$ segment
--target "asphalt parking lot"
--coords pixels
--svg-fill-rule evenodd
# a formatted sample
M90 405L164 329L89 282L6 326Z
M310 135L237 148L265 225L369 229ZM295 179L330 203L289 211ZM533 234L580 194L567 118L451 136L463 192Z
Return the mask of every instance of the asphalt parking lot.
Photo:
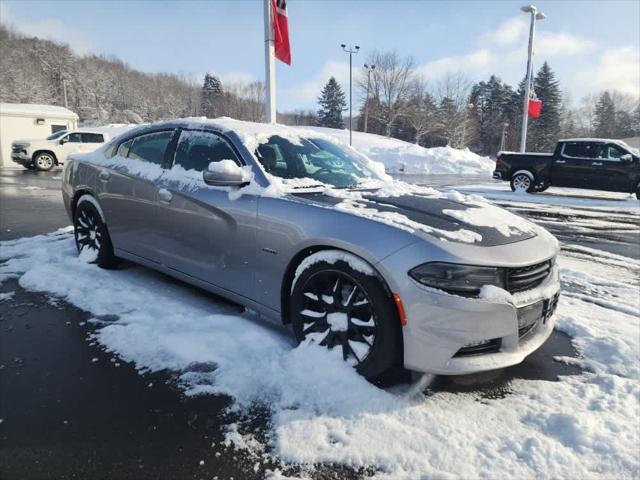
M0 304L0 479L101 478L135 479L156 478L263 478L265 469L277 465L264 464L257 473L255 460L224 445L224 426L231 422L235 414L228 410L229 400L223 396L184 397L165 373L139 374L132 365L120 363L88 338L92 329L87 313L62 301L22 289L15 279L0 284L0 291L14 291L16 296ZM63 207L59 190L60 171L42 173L23 170L0 170L0 241L47 233L70 224ZM521 365L497 372L457 378L437 378L430 388L435 391L477 391L489 397L509 394L509 383L513 378L555 380L558 376L580 373L580 368L551 360L556 356L577 356L567 335L556 331L550 340ZM548 228L564 242L599 247L604 250L640 258L637 234L640 224L637 218L620 220L620 224L636 227L615 229L595 226L596 230L586 228L583 214L533 204L525 205L503 201L504 206L526 216ZM328 466L314 472L314 478L358 478L363 473ZM437 180L423 179L421 183L436 183L444 187L474 183L470 180L448 177ZM258 431L266 420L259 410L254 416ZM608 217L604 209L597 214Z

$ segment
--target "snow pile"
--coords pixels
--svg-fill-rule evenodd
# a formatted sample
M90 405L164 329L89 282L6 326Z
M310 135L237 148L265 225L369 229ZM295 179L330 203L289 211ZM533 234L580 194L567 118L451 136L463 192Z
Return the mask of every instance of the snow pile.
M177 283L166 281L163 276L141 267L107 271L79 260L69 228L50 235L0 242L0 281L16 276L24 289L46 292L92 313L96 327L94 337L108 350L144 371L172 370L187 395L224 393L235 399L235 408L243 409L255 401L271 409L271 444L264 446L284 461L308 464L333 463L376 468L376 478L523 477L617 478L638 476L639 462L637 447L640 441L638 418L640 391L640 319L637 314L637 261L592 255L589 263L579 256L562 256L560 266L571 287L560 300L557 327L572 334L583 357L577 361L590 370L582 375L562 378L559 382L516 380L510 386L511 393L500 399L484 399L477 395L444 393L404 396L381 390L367 383L334 353L306 344L294 349L291 336L261 323L251 315ZM254 434L230 426L228 440L239 448L258 448Z
M426 174L491 175L495 167L495 161L488 157L483 157L476 154L467 149L462 150L449 147L424 148L418 145L399 140L378 135L353 131L353 147L360 152L373 160L384 164L387 173ZM302 128L326 134L348 145L349 141L349 130L341 130L319 127L302 127Z

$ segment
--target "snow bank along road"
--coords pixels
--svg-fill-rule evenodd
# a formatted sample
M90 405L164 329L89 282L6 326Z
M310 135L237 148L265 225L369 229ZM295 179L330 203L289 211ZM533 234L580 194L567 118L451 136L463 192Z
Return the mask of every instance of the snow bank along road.
M638 447L640 440L640 329L638 232L640 228L640 210L626 201L599 199L596 205L582 205L582 200L561 208L543 203L545 197L521 199L505 192L499 202L552 228L563 239L563 253L559 260L565 290L557 314L557 328L572 336L579 358L565 356L547 360L580 365L583 373L563 376L557 381L516 379L509 383L503 395L490 397L470 389L469 393L433 392L411 394L380 390L364 381L332 354L306 345L293 349L291 339L230 305L142 268L129 265L117 271L105 271L78 260L69 228L44 235L3 241L0 245L0 309L14 309L24 290L42 293L39 297L60 305L71 304L89 313L88 339L106 352L95 357L100 368L114 370L133 364L145 383L153 384L155 372L166 371L186 397L209 399L229 398L226 431L211 451L231 459L234 455L251 466L245 476L280 478L284 475L317 478L333 473L343 477L410 478L637 477L640 473ZM0 436L13 420L3 416L0 403ZM15 365L5 365L0 376L17 374ZM256 412L266 412L268 422L256 422ZM0 474L7 449L0 445ZM23 478L29 478L30 464L23 464ZM2 342L11 335L0 324ZM20 454L20 448L11 448L11 455ZM205 468L209 458L193 469ZM46 323L47 317L32 320Z

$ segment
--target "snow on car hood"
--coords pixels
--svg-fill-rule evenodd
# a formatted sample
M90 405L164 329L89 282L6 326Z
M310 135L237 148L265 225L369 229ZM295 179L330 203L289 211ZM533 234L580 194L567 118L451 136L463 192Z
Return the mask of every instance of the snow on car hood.
M384 223L413 233L422 232L441 240L475 244L481 246L494 246L517 242L535 237L540 229L532 223L503 209L490 204L480 197L462 195L457 192L443 193L436 190L417 187L410 187L405 190L395 185L396 189L391 191L387 188L359 191L327 189L322 192L294 192L293 196L324 205L330 205L336 209Z

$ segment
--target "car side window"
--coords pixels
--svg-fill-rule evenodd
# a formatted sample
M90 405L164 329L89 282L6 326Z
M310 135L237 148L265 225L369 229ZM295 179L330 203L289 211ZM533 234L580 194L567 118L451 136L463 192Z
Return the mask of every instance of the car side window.
M596 158L596 154L598 150L598 145L594 143L582 142L571 142L564 145L562 152L563 156L574 158L592 159Z
M606 148L607 154L606 158L613 160L619 160L619 158L627 153L623 150L617 147L612 145L608 145Z
M130 148L133 142L133 139L131 139L125 142L124 142L119 146L117 151L117 155L123 157L127 157L129 153Z
M159 165L162 165L167 147L173 135L173 130L150 133L135 137L128 153L128 158L145 161Z
M104 143L104 137L102 134L90 133L82 133L81 135L83 144L84 143Z
M175 153L174 165L178 165L187 170L191 170L202 171L207 169L208 165L212 162L218 162L224 160L231 160L240 165L240 163L234 151L222 137L211 132L193 131L184 130L181 134Z
M66 138L66 141L72 143L82 143L82 139L81 134L76 132L77 133L73 133L69 134Z

